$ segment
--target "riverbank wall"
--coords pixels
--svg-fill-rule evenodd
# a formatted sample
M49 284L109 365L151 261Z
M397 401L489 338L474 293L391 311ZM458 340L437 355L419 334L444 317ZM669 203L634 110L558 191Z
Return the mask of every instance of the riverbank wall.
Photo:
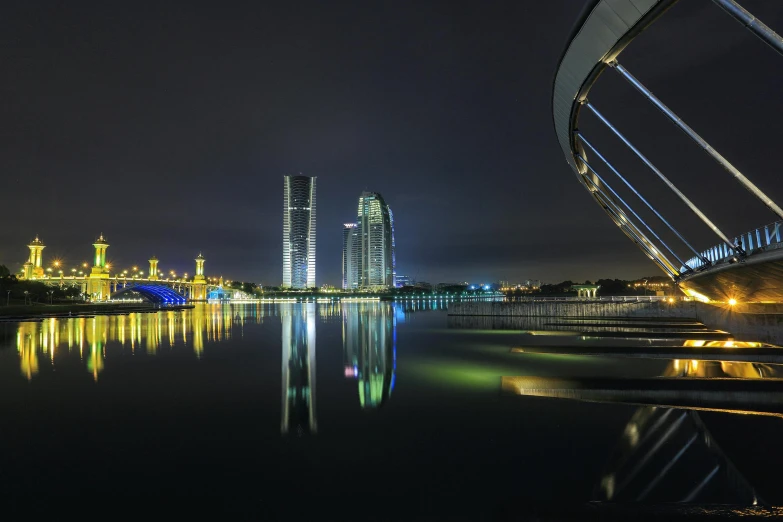
M755 303L730 305L685 301L592 301L530 301L508 302L460 302L450 305L448 316L468 318L546 318L562 317L573 318L600 318L697 321L713 329L729 332L737 339L783 344L783 304L773 304ZM542 329L546 329L544 321L540 321Z

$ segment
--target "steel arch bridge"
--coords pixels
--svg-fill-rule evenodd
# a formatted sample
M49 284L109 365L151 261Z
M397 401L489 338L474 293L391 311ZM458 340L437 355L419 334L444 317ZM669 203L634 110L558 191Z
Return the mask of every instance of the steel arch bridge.
M590 0L585 6L569 39L556 69L552 94L553 121L557 138L568 162L580 182L620 229L652 260L689 295L704 301L766 301L783 302L783 243L780 229L783 224L783 209L778 205L651 92L618 61L620 54L641 32L649 27L678 0ZM733 236L727 235L590 102L588 96L597 79L608 68L614 70L720 165L733 178L775 215L775 222ZM584 109L593 114L651 171L662 181L683 204L715 234L720 243L705 250L698 249L654 207L579 129L580 112ZM711 0L775 51L783 56L783 39L733 0ZM634 195L634 200L656 217L656 226L667 230L679 242L673 249L660 236L607 182L610 172L613 184L616 180ZM692 253L681 257L676 252L686 248Z

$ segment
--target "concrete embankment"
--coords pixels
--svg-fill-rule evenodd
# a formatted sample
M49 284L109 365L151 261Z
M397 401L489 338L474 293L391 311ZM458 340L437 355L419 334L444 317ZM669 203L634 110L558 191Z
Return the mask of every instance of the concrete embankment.
M634 301L540 301L488 302L458 302L449 306L449 315L460 316L500 316L523 317L597 317L612 318L635 317L664 318L676 318L697 320L696 302Z
M552 318L586 318L667 320L698 321L712 329L730 332L738 339L768 342L779 344L783 343L783 304L770 304L756 303L735 305L704 303L693 301L629 301L522 301L518 302L462 302L451 304L448 315L456 317L462 316L468 321L481 321L480 317L505 319L518 318L530 318L541 325L541 329L551 329Z

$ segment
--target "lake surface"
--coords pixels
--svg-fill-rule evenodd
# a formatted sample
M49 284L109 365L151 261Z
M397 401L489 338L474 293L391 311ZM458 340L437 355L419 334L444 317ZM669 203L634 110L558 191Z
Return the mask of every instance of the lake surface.
M1 488L6 511L34 516L79 511L111 518L134 512L158 516L226 516L278 520L318 517L333 520L335 513L364 520L456 518L467 519L515 518L583 508L590 501L688 502L781 505L783 492L777 473L783 460L779 442L783 419L774 416L692 411L623 403L589 402L518 394L503 384L503 377L575 378L752 377L775 383L781 374L778 365L599 356L523 353L524 346L681 346L704 329L662 326L665 337L656 340L655 330L610 326L606 334L570 332L560 320L556 328L509 326L498 329L488 323L448 318L444 303L369 303L201 304L191 310L0 324Z

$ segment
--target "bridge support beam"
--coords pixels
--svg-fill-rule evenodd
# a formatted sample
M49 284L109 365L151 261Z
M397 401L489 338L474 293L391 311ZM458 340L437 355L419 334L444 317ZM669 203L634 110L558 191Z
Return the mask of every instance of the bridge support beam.
M732 0L712 0L721 8L750 31L780 54L783 55L783 38L734 1Z
M648 202L623 175L594 147L584 136L581 132L575 130L576 138L589 148L616 176L644 203L658 218L664 224L698 257L704 262L708 264L708 260L701 255L679 232L676 228L671 225L656 209L652 204ZM679 260L678 256L672 252L673 255ZM688 267L687 263L682 265ZM667 248L671 252L667 245Z
M617 200L650 232L652 236L668 250L681 265L687 269L688 265L682 260L677 255L654 231L630 206L613 188L608 184L582 156L576 156L585 166L611 194ZM586 177L597 190L601 188L590 178ZM663 254L659 253L660 257L668 264L672 266L670 262Z
M644 253L666 273L674 280L678 279L680 275L677 269L673 267L666 257L654 247L652 243L628 218L622 210L613 199L606 195L604 191L588 178L596 189L590 191L597 201L606 211L615 223L633 242L637 244Z
M585 100L584 105L589 109L646 165L686 204L691 211L695 214L717 235L730 247L744 254L744 251L732 242L696 205L692 202L644 155L621 133L589 102Z
M643 95L671 121L703 149L750 192L761 201L774 213L780 218L783 218L783 210L753 183L680 118L639 81L626 69L615 60L608 64L622 76Z

